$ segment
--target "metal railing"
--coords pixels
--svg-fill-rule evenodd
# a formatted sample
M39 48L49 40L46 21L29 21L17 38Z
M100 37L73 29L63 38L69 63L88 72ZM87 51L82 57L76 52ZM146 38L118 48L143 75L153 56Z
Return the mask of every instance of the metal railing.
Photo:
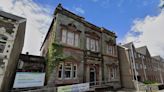
M92 82L87 82L85 83L89 83L89 90L95 90L97 88L109 87L112 88L115 83L118 83L118 81L96 81ZM45 92L49 90L52 90L53 92L57 92L57 87L52 87L44 86L44 87L36 89L22 90L9 90L9 92L20 92L18 91L25 92Z
M118 83L118 81L96 81L92 82L86 82L90 84L90 88L101 86L113 86L114 83Z

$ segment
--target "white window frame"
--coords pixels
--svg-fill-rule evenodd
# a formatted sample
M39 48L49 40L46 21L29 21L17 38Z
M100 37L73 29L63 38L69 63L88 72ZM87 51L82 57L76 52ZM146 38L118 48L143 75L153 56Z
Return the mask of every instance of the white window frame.
M0 34L0 41L4 43L0 43L0 45L3 45L4 47L3 51L1 52L0 53L3 53L6 47L6 45L8 37L2 34ZM4 36L6 39L7 40L2 39Z
M62 29L62 33L61 42L71 46L78 47L79 47L80 39L79 35L80 36L78 33L72 32L68 30L64 29ZM69 43L69 40L72 40L72 43ZM70 34L71 36L71 33L73 37L71 38ZM69 36L70 36L70 37L69 38Z
M107 48L106 53L109 55L115 55L116 53L116 47L112 45L111 46L108 42L107 44Z
M67 79L71 79L72 77L72 63L65 63L64 66L64 78ZM66 64L70 64L70 70L66 70ZM69 71L70 73L70 77L66 77L66 71Z
M69 45L74 46L75 42L75 34L72 32L67 31L67 38L66 38L68 46Z
M77 64L72 64L72 78L75 78L73 79L77 78ZM76 68L76 70L74 70L74 65ZM75 77L73 76L74 74L75 71Z
M60 63L58 67L58 79L67 79L65 80L70 79L76 79L77 78L77 64L69 62L65 62L67 63ZM71 64L70 69L71 67L70 73L70 77L66 77L65 73L66 69L66 64ZM60 64L61 65L62 65L61 73L61 77L59 77ZM75 65L76 69L76 70L74 70L73 69ZM75 77L73 76L74 74L73 75L74 72L75 71Z
M99 52L99 40L88 37L86 39L86 49L94 52ZM93 46L93 50L92 48Z
M117 67L111 66L113 67L109 67L109 81L113 80L117 78Z
M137 71L139 68L138 63L135 64L136 66Z
M63 77L64 68L64 64L62 63L60 63L58 69L58 79L62 79ZM61 72L61 77L59 77L59 72L60 70ZM61 71L60 69L60 65L62 67Z

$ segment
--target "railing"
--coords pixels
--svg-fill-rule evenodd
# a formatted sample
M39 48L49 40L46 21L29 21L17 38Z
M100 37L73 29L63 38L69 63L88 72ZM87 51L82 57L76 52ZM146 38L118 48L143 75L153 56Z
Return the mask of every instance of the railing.
M158 85L153 84L155 85L141 83L141 82L134 81L136 87L137 82L138 84L138 89L139 87L138 92L157 92L158 90Z
M89 83L89 90L87 91L92 90L94 90L98 88L109 88L113 89L113 85L116 83L118 83L118 81L95 81L93 82L87 82L85 83ZM57 87L50 87L44 86L44 87L36 89L30 89L26 91L25 90L21 90L21 92L45 92L49 91L52 92L50 91L55 92L57 92ZM20 90L10 90L7 92L20 92Z
M93 88L106 87L112 87L117 83L119 82L117 81L95 81L93 82L87 82L90 84L90 88L93 89Z

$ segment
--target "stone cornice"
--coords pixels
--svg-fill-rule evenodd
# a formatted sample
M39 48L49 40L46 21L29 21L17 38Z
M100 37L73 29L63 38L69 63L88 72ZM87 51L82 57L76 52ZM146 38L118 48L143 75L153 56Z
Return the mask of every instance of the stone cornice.
M77 21L83 23L85 26L90 28L98 32L102 33L102 32L115 37L116 38L117 37L115 33L110 31L111 30L108 30L103 27L99 27L85 20L85 18L71 12L66 9L63 8L61 4L59 4L56 9L54 13L55 16L58 12L59 13L65 15L72 18Z

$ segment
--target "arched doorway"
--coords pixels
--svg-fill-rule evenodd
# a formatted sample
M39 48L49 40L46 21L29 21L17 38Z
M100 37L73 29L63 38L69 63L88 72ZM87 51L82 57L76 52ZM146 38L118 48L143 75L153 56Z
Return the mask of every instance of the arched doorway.
M91 85L97 84L96 83L96 68L94 67L90 67L90 81Z

